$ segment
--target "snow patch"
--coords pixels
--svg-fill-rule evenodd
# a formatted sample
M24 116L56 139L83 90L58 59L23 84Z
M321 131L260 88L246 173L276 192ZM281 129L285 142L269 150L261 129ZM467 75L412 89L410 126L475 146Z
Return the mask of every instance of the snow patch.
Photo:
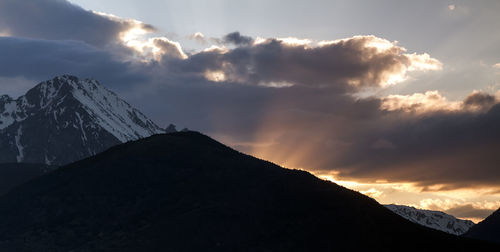
M437 211L417 209L413 207L398 205L384 205L385 207L404 218L418 224L431 228L452 234L457 235L461 235L468 231L474 224L472 221L459 219L451 215L441 212Z
M21 143L20 141L22 136L22 126L20 126L17 131L17 133L15 137L15 140L18 151L17 160L18 163L22 162L24 159L24 148Z

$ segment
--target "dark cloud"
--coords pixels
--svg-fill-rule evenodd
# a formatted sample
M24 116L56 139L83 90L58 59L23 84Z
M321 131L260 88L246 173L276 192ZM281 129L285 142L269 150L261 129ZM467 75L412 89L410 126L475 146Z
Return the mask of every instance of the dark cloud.
M364 87L375 87L390 84L394 76L404 77L416 55L409 56L403 53L404 49L385 41L387 48L382 50L371 45L376 42L380 44L380 39L372 36L361 36L318 46L291 44L275 39L270 39L251 46L238 47L229 51L213 50L203 52L193 55L186 61L178 65L178 72L185 72L202 73L210 71L223 73L226 81L248 84L271 86L282 86L297 85L321 87L334 86L345 91L349 90L354 91Z
M488 209L483 209L474 207L472 204L466 204L468 205L459 206L446 210L446 212L454 216L456 216L462 218L470 218L483 219L487 217L494 212L494 210Z
M183 59L187 57L182 51L179 44L175 42L173 42L165 38L155 38L153 39L152 39L154 46L159 49L163 57L170 58Z
M53 40L74 40L83 41L89 44L100 46L116 41L122 31L129 29L137 24L125 20L115 19L97 14L70 3L65 0L0 0L0 31L6 32L12 36ZM140 25L147 30L154 30L154 28L148 25Z
M223 37L222 42L224 43L238 45L249 45L253 43L254 41L254 39L252 37L246 36L241 35L239 32L234 32L228 34Z
M464 106L472 108L489 108L496 103L496 98L492 95L485 93L479 92L475 92L471 94L464 100Z
M30 39L7 37L0 37L0 76L13 78L21 76L30 79L38 81L44 80L62 74L69 74L86 77L93 77L99 79L104 82L114 84L115 88L121 88L131 83L144 82L146 79L146 72L138 65L117 60L115 55L109 52L78 41L57 41Z
M486 185L494 186L500 184L500 171L497 167L500 157L495 154L500 148L500 133L496 130L500 125L500 105L495 105L487 113L481 114L469 112L447 112L437 113L415 118L411 117L407 118L390 116L385 120L379 120L374 128L351 138L352 144L341 158L333 162L334 167L339 167L343 176L351 177L380 178L384 177L394 180L418 182L421 186L430 186L438 184L444 184L443 189L452 189L460 187L473 187L477 185ZM379 139L383 139L393 144L396 148L388 149L375 149L368 147Z

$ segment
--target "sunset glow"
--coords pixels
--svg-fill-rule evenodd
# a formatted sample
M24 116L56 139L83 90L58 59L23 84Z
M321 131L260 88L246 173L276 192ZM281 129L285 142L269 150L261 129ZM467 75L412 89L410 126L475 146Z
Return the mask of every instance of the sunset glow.
M0 0L0 163L23 163L62 166L93 156L117 145L153 136L197 131L207 136L239 152L272 162L286 168L301 170L373 198L381 204L395 204L445 212L454 216L479 222L500 208L500 1L354 1L350 0L306 1L222 0L218 1L108 0ZM340 188L315 179L318 183ZM4 241L0 236L0 251ZM370 202L365 196L353 193Z

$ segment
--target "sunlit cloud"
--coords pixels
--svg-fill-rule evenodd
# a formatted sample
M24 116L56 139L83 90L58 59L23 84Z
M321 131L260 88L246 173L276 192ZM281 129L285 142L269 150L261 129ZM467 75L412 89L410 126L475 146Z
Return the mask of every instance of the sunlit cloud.
M407 50L397 46L398 42L396 41L392 42L386 39L380 38L373 35L357 35L352 37L328 41L321 41L317 43L319 47L335 45L348 42L354 40L363 41L363 46L366 48L373 48L377 50L377 52L382 53L393 49L400 52Z
M413 112L419 114L430 112L445 111L472 111L470 112L484 111L490 108L499 100L493 95L478 91L474 91L462 101L450 101L436 90L432 91L428 91L424 93L416 93L409 95L390 95L381 98L381 110L394 111L399 110L407 112Z
M134 50L139 55L142 60L153 60L160 61L163 56L169 56L175 58L185 59L188 57L182 50L180 43L172 41L165 37L157 37L151 36L156 30L155 28L140 21L132 19L124 19L114 15L106 13L93 11L96 14L110 19L114 21L128 24L128 28L119 33L119 39L125 46Z
M374 188L370 188L370 189L362 191L360 191L361 193L373 198L378 198L382 196L383 194L383 192Z
M204 73L204 77L208 80L215 82L223 82L227 80L225 73L222 71L212 71L208 70Z
M446 212L460 218L469 219L475 222L479 222L483 219L488 216L493 212L500 208L500 200L492 200L494 201L482 200L484 201L476 200L452 199L448 198L444 199L436 198L426 198L428 199L423 199L417 204L412 206L419 208Z
M408 71L433 71L442 70L442 63L436 59L430 57L430 55L426 53L422 54L418 54L415 53L411 54L405 54L405 56L409 58L410 64L408 68Z
M420 201L419 206L426 209L437 210L441 210L441 211L469 204L473 206L478 209L488 209L493 211L500 208L500 201L483 201L469 202L465 202L465 200L440 199L434 199L428 198Z
M225 53L229 52L229 48L222 46L215 45L211 45L210 47L203 49L203 52L213 52L221 54L225 54Z
M433 71L442 70L442 64L439 60L430 57L430 55L426 53L420 54L415 53L409 54L404 53L407 49L398 45L398 41L391 42L391 41L371 35L363 36L358 35L351 38L340 39L331 41L321 41L317 43L319 47L335 45L337 44L349 42L349 40L364 40L364 47L369 49L371 48L375 49L378 53L390 53L403 56L407 62L405 65L394 66L393 71L386 73L381 82L381 86L384 87L394 85L403 82L408 79L407 72L418 71ZM357 81L352 81L352 85L357 85Z
M268 42L268 39L262 37L258 37L254 40L253 44L254 46L257 45L262 44Z
M438 91L428 91L424 93L416 93L409 95L389 95L382 98L381 109L389 111L402 110L408 112L412 112L421 113L446 110L444 111L455 111L460 110L462 106L461 102L448 101L446 97L442 96Z
M312 42L312 40L308 39L301 39L293 37L287 37L285 38L277 38L277 40L282 42L287 45L292 46L306 46L311 44Z
M312 40L292 37L282 38L253 38L234 32L223 37L222 41L238 47L223 51L224 57L217 55L215 50L202 52L212 52L212 54L203 56L204 61L213 64L219 64L219 66L210 66L211 71L215 70L224 72L227 80L236 82L276 87L276 83L288 83L279 87L300 85L326 87L331 86L351 86L343 88L357 90L367 87L384 87L400 83L408 79L408 72L417 71L434 71L442 69L442 63L426 54L408 53L406 49L398 45L397 41L392 42L372 35L364 36L356 36L337 40L316 42ZM223 64L230 64L231 68L224 67ZM214 59L211 63L206 60L210 58Z
M187 59L188 57L183 51L179 42L172 41L165 37L153 37L155 38L150 38L146 44L152 48L155 59L157 59L163 56L169 56L175 58L183 59Z
M294 86L294 84L289 82L283 81L279 82L266 82L259 84L262 86L270 87L275 88L283 88L290 87Z
M359 192L375 199L382 204L401 204L415 207L421 209L440 211L445 212L459 218L472 220L477 223L499 208L500 206L500 194L498 194L498 188L488 187L484 187L472 189L462 189L447 191L436 191L432 192L426 191L422 191L423 188L414 183L406 182L394 182L380 181L372 183L366 183L362 182L341 180L336 177L337 172L333 171L327 173L319 172L313 174L323 179L328 180L348 188Z
M188 39L193 40L201 44L206 44L208 43L206 38L204 34L200 32L197 32L193 34L187 36Z

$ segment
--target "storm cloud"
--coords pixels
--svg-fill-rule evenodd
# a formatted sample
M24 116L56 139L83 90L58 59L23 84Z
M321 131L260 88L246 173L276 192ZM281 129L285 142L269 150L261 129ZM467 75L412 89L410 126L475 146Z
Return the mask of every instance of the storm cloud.
M324 42L314 45L290 42L290 39L268 39L255 42L249 46L240 46L233 49L214 49L195 54L185 61L180 63L178 71L183 72L203 73L207 76L218 75L218 81L277 87L297 85L317 87L330 87L334 86L344 92L353 92L366 87L377 87L395 84L405 79L408 72L422 69L438 70L441 64L438 60L428 57L428 55L406 54L406 50L389 41L372 36L356 36L351 38L328 42Z
M12 36L52 40L76 40L81 41L98 46L103 46L110 43L115 42L122 32L139 25L144 29L150 30L154 30L154 27L144 24L139 24L131 20L119 19L89 11L63 0L0 0L0 31Z
M239 32L234 32L228 34L223 37L222 42L231 44L240 45L249 45L253 43L254 41L254 39L252 37L246 36L241 35Z
M0 37L0 76L11 78L22 77L33 81L33 85L38 82L62 74L69 74L96 78L108 83L118 83L120 84L113 87L119 89L136 83L144 82L149 79L143 67L139 64L135 64L131 62L123 62L116 59L116 55L105 50L99 49L80 41L56 41L32 39L9 37Z

